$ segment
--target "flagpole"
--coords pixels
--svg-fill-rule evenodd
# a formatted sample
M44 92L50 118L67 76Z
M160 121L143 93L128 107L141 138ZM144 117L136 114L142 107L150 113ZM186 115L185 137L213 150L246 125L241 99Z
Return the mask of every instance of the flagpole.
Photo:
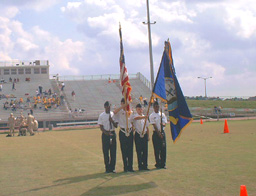
M151 104L151 101L153 97L153 92L152 92L149 103L147 111L146 116L148 116ZM146 123L148 119L149 118L146 118L144 124L142 132L142 135L144 135L146 124Z
M125 106L126 122L126 135L130 134L129 133L128 126L128 119L127 110L127 106ZM125 90L125 105L127 105L127 94Z

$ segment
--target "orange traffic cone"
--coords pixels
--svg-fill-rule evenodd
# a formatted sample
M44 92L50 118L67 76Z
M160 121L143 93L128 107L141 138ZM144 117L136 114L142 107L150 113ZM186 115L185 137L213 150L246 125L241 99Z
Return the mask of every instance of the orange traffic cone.
M227 119L225 119L224 129L224 133L229 133L229 127L228 129Z
M201 117L200 122L200 124L203 124L203 121Z
M247 192L246 187L245 185L241 185L240 188L240 196L248 196Z

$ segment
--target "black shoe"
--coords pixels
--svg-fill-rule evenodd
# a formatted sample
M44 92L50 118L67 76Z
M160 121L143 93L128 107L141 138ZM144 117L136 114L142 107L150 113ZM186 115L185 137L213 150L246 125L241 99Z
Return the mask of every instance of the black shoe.
M167 167L165 166L160 167L163 169L167 169Z
M136 172L132 169L131 169L129 170L127 171L129 172Z
M129 171L126 169L124 169L125 174L127 172Z
M146 167L142 170L148 171L150 170Z
M106 170L105 173L110 173L110 171Z
M155 167L158 169L162 168L161 167L160 165L156 164L155 163Z

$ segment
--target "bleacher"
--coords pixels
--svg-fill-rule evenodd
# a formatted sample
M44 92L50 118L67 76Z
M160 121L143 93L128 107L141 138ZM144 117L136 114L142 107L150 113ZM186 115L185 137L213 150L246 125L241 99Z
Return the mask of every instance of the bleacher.
M57 117L57 119L61 117L62 118L67 115L67 111L65 107L63 105L55 109L54 108L47 110L49 111L44 111L44 106L40 104L37 105L39 106L35 109L33 108L34 104L33 96L37 95L36 94L36 90L38 89L39 85L43 87L43 93L46 89L47 93L49 89L52 89L52 93L53 92L53 88L49 79L38 79L36 80L32 80L28 82L26 81L21 80L15 84L16 91L12 89L13 82L8 82L1 85L3 85L3 89L1 93L3 96L3 94L9 98L1 98L0 103L1 108L0 109L0 118L2 122L3 122L7 121L8 117L9 117L10 113L14 113L14 116L19 116L21 112L26 116L29 111L30 113L30 108L28 107L28 103L26 103L26 102L28 95L31 99L31 106L33 109L34 116L39 120L49 119L49 115L56 119ZM9 104L7 110L3 109L4 104L7 100L10 103L11 100L20 100L18 99L23 98L24 103L15 110L17 111L13 111ZM50 115L53 114L55 115Z
M6 124L10 113L13 113L15 117L19 117L22 112L26 117L32 107L33 109L33 114L38 121L45 122L52 122L65 123L69 121L93 121L97 120L100 113L104 111L103 105L107 100L111 102L112 106L112 110L120 106L120 101L122 97L121 88L119 78L119 74L115 75L80 76L63 76L55 75L50 78L48 61L43 61L37 60L33 62L20 61L0 62L0 77L3 88L0 94L0 124ZM147 79L142 74L138 73L129 75L132 88L133 109L138 102L141 95L149 101L149 98L151 94ZM44 109L44 105L40 103L38 105L34 110L34 102L33 97L35 96L39 86L43 87L43 92L51 89L53 93L57 93L57 97L64 96L64 102L61 106L49 108L47 112ZM13 110L10 105L11 100L19 100L23 97L23 101L22 105L16 104L19 107L15 110ZM15 89L12 89L14 78L20 78L15 84ZM64 91L61 91L61 82L65 83ZM7 110L3 108L6 101L9 102ZM75 101L71 94L73 90L75 94ZM30 99L30 106L26 101L28 96ZM68 112L70 108L73 112L72 113ZM8 80L12 77L12 81Z
M64 90L66 99L72 111L80 109L84 110L85 113L92 111L96 112L96 114L98 110L98 114L104 110L103 106L105 101L110 101L112 105L112 109L120 106L120 101L122 97L120 84L119 80L115 80L110 82L110 84L108 80L85 80L83 81L65 81L65 88ZM134 78L130 80L132 88L132 97L133 101L132 105L135 106L139 101L140 94L141 95L149 100L151 91L140 79ZM75 101L71 94L73 90L75 93Z

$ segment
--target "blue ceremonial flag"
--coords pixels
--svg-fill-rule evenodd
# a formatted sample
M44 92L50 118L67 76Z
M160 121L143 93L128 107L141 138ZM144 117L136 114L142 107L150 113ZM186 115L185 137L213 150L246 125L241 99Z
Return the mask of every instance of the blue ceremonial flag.
M193 120L185 99L177 79L174 67L173 62L171 47L169 40L165 44L165 48L163 54L159 69L153 90L153 95L157 98L161 99L163 102L167 102L168 106L168 110L171 129L172 137L174 144L180 136L185 127L189 125Z

